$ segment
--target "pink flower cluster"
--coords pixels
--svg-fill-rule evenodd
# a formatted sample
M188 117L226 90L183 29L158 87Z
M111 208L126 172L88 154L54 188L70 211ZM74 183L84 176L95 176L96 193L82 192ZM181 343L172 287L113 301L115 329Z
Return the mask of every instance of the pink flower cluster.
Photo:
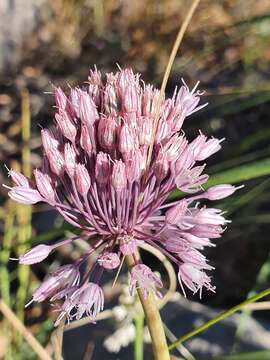
M81 230L81 235L91 243L91 250L73 264L63 266L49 276L33 295L33 301L41 302L48 298L52 301L64 299L57 323L65 316L80 318L85 313L94 318L103 309L104 297L99 285L104 269L109 270L118 268L124 256L132 255L137 263L131 270L130 290L133 295L138 286L146 298L150 289L161 297L162 282L148 266L140 263L135 255L138 247L145 242L156 248L167 256L179 269L178 278L184 292L183 284L194 293L201 292L203 287L214 292L211 280L205 271L213 269L201 252L207 246L213 246L212 240L221 237L226 222L221 211L215 208L200 207L198 200L219 200L232 194L237 188L227 184L214 186L204 192L203 185L208 179L208 175L203 174L206 159L221 148L221 140L207 137L201 133L192 141L188 141L181 129L185 118L207 105L199 105L201 93L196 90L198 84L190 91L185 83L168 99L162 99L157 128L154 134L160 91L143 83L139 74L134 74L130 68L114 73L110 73L103 79L99 70L91 71L86 86L82 88L72 88L68 96L59 88L54 89L56 105L55 124L52 128L42 130L43 162L41 169L35 169L32 181L11 169L9 173L15 185L9 192L9 196L14 200L24 204L47 203L56 209L68 222ZM46 258L54 248L77 238L67 240L53 246L39 245L19 257L20 263L31 264L39 262ZM80 278L80 266L94 251L98 253L96 264ZM186 195L181 200L165 204L167 198L176 188ZM149 149L153 141L154 146L149 160Z

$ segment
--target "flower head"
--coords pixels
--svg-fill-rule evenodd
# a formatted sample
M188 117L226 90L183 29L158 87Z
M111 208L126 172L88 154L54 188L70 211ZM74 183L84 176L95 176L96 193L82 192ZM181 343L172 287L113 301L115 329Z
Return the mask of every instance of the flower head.
M202 199L217 200L232 194L237 189L230 185L219 185L204 191L203 186L209 177L204 172L205 164L200 163L221 148L220 139L208 138L201 133L190 143L181 129L186 117L203 108L207 104L199 104L201 92L197 90L198 82L191 91L185 83L176 91L171 99L160 98L160 91L140 81L140 75L128 69L109 74L103 79L100 72L96 70L90 72L87 88L72 88L68 96L59 88L54 88L56 104L55 125L50 129L41 130L44 158L42 169L35 170L33 182L13 170L9 172L15 185L8 193L12 199L27 204L46 202L57 210L65 220L82 231L91 243L93 251L99 252L96 265L86 273L81 283L78 276L78 268L92 253L85 253L74 268L51 275L34 294L34 300L41 301L49 297L53 301L65 298L57 324L66 313L71 318L80 318L85 312L94 318L103 307L103 293L98 284L105 269L114 269L120 266L123 257L133 255L142 242L146 242L163 253L179 267L179 282L194 292L201 292L203 288L214 291L210 278L205 272L212 269L201 252L207 246L213 246L212 240L220 237L227 222L219 209L200 207L198 201ZM130 289L133 295L138 286L145 297L152 290L159 296L162 282L146 265L137 263L131 271ZM184 199L168 204L164 204L170 193L178 188L185 194ZM158 126L155 126L157 108L160 104ZM40 252L38 259L46 255ZM37 261L30 259L30 264ZM68 279L65 274L70 274Z

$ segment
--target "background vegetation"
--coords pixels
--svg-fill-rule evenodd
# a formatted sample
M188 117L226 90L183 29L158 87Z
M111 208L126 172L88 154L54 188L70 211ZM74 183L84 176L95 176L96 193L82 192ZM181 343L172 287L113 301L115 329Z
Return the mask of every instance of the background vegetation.
M217 294L205 294L201 301L212 307L229 308L244 300L251 295L269 286L270 270L270 244L269 237L270 205L270 157L270 129L269 125L270 95L270 7L269 0L222 0L218 1L202 0L199 8L192 21L174 65L167 89L169 95L181 81L181 76L191 86L199 80L209 106L185 122L185 132L190 138L195 137L200 129L207 134L226 139L222 151L213 158L209 164L210 184L225 183L245 184L245 188L230 199L218 204L225 210L232 223L222 239L208 254L215 269L214 278L217 288ZM0 160L2 164L0 178L1 183L9 183L4 165L21 170L27 175L40 163L40 127L48 126L52 121L53 114L52 83L64 86L80 84L87 78L88 70L95 65L104 71L115 71L118 63L121 67L130 66L141 73L144 80L159 86L175 36L190 4L190 0L137 0L132 2L128 0L68 0L12 1L4 0L0 6L2 33L0 40ZM1 298L5 303L50 352L53 314L48 304L37 305L25 310L24 305L50 268L57 263L67 263L76 258L80 250L66 247L63 251L51 256L47 262L31 267L19 266L8 259L26 250L31 244L63 238L70 229L52 212L43 205L34 208L22 206L9 201L5 189L0 188L0 224L1 240L0 265L0 284ZM0 328L0 356L10 359L35 359L34 353L6 318L2 317ZM270 321L268 311L257 311L247 315ZM270 358L270 352L254 355L254 359Z

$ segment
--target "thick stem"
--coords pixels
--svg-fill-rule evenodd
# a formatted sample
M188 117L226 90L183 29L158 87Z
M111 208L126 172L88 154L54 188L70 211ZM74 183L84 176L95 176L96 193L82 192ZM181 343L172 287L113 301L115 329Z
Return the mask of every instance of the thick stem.
M151 291L145 300L139 288L138 290L139 298L143 308L146 321L148 327L152 342L152 347L154 355L154 360L170 360L170 357L168 347L164 330L163 326L158 307L152 292ZM126 256L126 262L130 270L135 264L136 264L134 258L131 256Z

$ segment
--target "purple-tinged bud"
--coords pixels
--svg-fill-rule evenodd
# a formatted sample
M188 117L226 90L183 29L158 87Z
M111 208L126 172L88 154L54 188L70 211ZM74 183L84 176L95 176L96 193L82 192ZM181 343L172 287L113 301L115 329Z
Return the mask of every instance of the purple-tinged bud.
M113 115L117 115L118 109L118 100L116 94L115 87L111 84L107 84L104 91L104 107L107 113Z
M20 264L29 265L35 264L40 262L47 258L48 256L54 248L54 246L45 245L41 244L42 245L38 245L29 250L25 253L19 256L19 262Z
M81 130L80 144L83 149L84 150L90 155L93 151L95 147L95 144L92 143L92 138L89 133L89 130L86 125L83 124ZM91 128L93 131L94 134L94 129L92 126Z
M102 85L101 73L95 69L94 71L90 70L90 74L88 78L89 86L88 91L93 100L97 106L100 105L100 88L102 88L103 84Z
M64 160L62 154L56 149L52 149L48 151L46 155L47 155L51 170L52 170L52 172L58 176L59 176L63 173L64 169Z
M64 136L65 137L73 143L75 143L75 140L77 131L75 126L71 120L69 116L66 111L61 111L61 113L57 113L55 116L56 121L61 131Z
M126 169L125 163L121 162L123 161L121 160L118 161L117 160L113 166L112 175L112 180L111 178L112 184L112 185L116 191L120 191L124 189L126 185L127 182Z
M145 117L141 117L140 119L139 117L139 133L138 131L139 143L140 145L144 145L148 146L151 144L152 134L152 123L149 118Z
M128 158L125 162L126 166L126 170L127 178L130 183L132 183L139 180L141 176L143 168L142 166L143 162L143 158L140 149L138 149L132 154L130 158Z
M164 154L162 154L158 156L157 159L153 165L153 170L156 177L159 182L160 182L167 176L169 169L169 163Z
M48 129L42 129L41 132L41 136L43 148L46 154L51 150L57 149L59 145L59 141L54 137L54 134L52 130Z
M21 173L17 171L10 169L8 172L8 176L10 176L13 182L18 186L24 187L26 188L30 188L30 182L28 178Z
M95 172L96 181L101 185L106 185L108 182L110 174L110 163L107 154L103 153L104 152L99 152L97 155L96 159Z
M166 139L170 133L170 129L169 124L165 121L159 121L158 127L155 138L155 142L158 144L162 142L162 140Z
M66 143L64 148L64 152L65 168L68 174L71 178L74 176L76 164L76 154L74 148L71 144L67 143Z
M178 204L172 207L168 210L167 211L165 216L166 222L170 224L177 225L182 220L186 213L188 206L188 204L186 200L181 200Z
M22 204L27 204L27 205L31 204L35 204L38 202L44 201L39 192L35 189L17 186L11 189L8 193L9 197L15 201Z
M164 154L165 152L168 160L169 161L174 161L181 156L183 149L185 149L187 142L187 141L184 136L176 134L175 134L164 147Z
M118 255L116 253L110 252L104 252L98 259L98 261L99 265L108 270L117 268L120 264L120 260Z
M206 198L210 200L219 200L227 197L231 195L237 190L243 187L243 185L241 186L236 187L229 184L220 184L222 185L218 185L210 187L205 193L204 195L205 197Z
M55 101L57 108L62 110L66 110L67 102L67 98L65 94L61 88L59 87L54 87L54 95Z
M72 115L74 115L78 117L79 119L79 115L80 99L80 89L76 88L70 90L69 103L69 110L71 110Z
M96 106L88 93L84 91L80 91L80 98L79 115L81 119L87 126L91 126L95 123L99 116L97 111Z
M206 136L200 133L189 145L190 148L192 152L195 159L198 160L198 157L200 157L200 154L202 150L206 143L207 138L206 137Z
M125 112L139 112L140 106L140 96L136 87L134 84L132 84L126 86L122 94L122 110Z
M219 144L226 138L221 139L221 140L213 138L212 138L205 142L205 143L201 148L199 153L197 155L195 160L202 161L204 160L215 153L221 149L221 145Z
M75 173L75 181L78 191L82 196L86 196L90 188L91 184L91 180L88 172L84 164L79 164L76 166Z
M121 153L123 154L130 153L136 150L136 141L135 137L134 130L126 124L124 124L121 128L119 138L119 148Z
M116 136L117 124L114 117L110 116L106 117L101 117L98 127L98 137L100 145L104 148L110 150L114 149L116 145Z
M37 169L35 169L34 172L35 179L37 188L40 194L53 206L55 203L55 194L54 190L52 186L51 179L48 174L45 174L40 171Z
M142 100L142 111L143 115L147 116L151 115L151 110L153 94L153 88L151 85L147 85L144 90Z

